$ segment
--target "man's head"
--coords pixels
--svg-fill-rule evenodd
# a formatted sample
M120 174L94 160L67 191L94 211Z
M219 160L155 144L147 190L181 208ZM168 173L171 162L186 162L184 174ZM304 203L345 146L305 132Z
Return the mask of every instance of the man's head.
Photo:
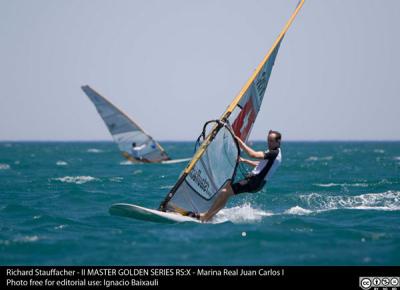
M280 147L281 139L281 133L277 131L270 130L268 134L268 146L270 150L272 149L276 149Z
M136 143L134 141L132 144L132 147L136 147Z

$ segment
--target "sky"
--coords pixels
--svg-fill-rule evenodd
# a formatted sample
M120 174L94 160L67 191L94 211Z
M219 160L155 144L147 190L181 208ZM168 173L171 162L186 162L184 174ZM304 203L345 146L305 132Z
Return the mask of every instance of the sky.
M197 138L205 121L220 117L267 52L295 8L297 1L268 0L196 0L124 0L57 0L0 0L0 140L111 140L109 133L94 107L79 87L87 84L105 96L140 125L157 140L193 141ZM264 140L269 129L282 131L283 140L400 140L400 82L399 78L400 58L400 1L350 0L321 1L307 0L286 35L280 48L262 106L250 138L254 140Z

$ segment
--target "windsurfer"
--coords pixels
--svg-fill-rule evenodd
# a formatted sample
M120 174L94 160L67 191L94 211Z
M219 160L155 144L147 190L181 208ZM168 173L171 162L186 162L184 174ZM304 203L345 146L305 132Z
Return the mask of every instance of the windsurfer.
M244 179L234 183L228 182L220 191L220 193L210 209L205 213L193 215L203 221L207 221L209 220L224 207L228 200L231 196L246 192L257 192L261 190L280 164L281 162L281 152L280 148L281 140L281 134L277 131L270 130L268 134L268 140L267 138L268 147L268 151L256 151L244 143L239 137L235 136L236 140L238 141L239 145L247 155L258 160L250 160L240 157L239 161L250 165L254 167L250 174Z

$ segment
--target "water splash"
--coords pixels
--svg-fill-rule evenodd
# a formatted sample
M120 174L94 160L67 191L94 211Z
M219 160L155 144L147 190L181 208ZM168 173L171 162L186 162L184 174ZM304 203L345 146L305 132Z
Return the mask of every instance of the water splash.
M284 211L284 214L299 215L307 215L311 213L312 213L312 211L307 209L305 209L299 206L296 206Z
M220 222L228 221L239 224L246 223L252 223L261 222L262 218L268 216L272 216L273 214L272 212L268 212L263 210L252 207L250 203L244 203L243 205L237 206L231 208L227 208L222 210L214 217L213 222L219 223Z

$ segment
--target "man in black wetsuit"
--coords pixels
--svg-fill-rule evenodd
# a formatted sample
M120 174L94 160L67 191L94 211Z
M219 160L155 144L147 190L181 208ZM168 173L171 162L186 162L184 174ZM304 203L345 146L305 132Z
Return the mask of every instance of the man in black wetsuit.
M228 182L220 191L220 194L208 212L197 215L193 215L203 221L208 221L218 212L223 208L231 196L246 192L259 192L275 171L281 162L281 149L280 151L281 135L279 132L270 130L268 134L268 151L255 151L244 143L239 137L235 136L241 148L251 157L259 160L256 161L245 159L240 157L240 161L255 167L246 178L235 183Z

